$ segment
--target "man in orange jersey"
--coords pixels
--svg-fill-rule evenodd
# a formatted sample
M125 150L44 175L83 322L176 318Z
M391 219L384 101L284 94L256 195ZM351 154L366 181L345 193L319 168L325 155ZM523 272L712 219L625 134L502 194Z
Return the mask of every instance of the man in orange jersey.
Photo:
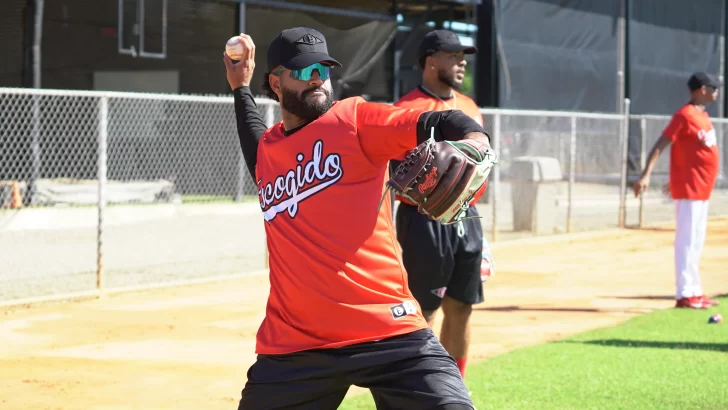
M389 174L388 161L410 151L434 134L436 140L464 140L481 150L489 147L489 138L481 126L458 110L438 112L406 109L366 101L358 96L333 102L330 71L340 64L328 54L325 37L315 29L299 27L283 31L269 44L264 89L268 96L280 102L282 121L266 130L250 89L256 49L251 37L240 34L245 56L236 65L225 55L227 78L234 95L239 138L244 157L258 187L268 244L271 287L264 319L258 331L256 347L257 360L250 368L238 409L336 409L352 384L370 389L378 409L473 409L472 403L455 362L428 327L419 306L409 289L392 222L391 202L388 194L379 208Z
M701 72L692 75L687 83L691 94L690 101L676 112L651 151L645 168L639 180L633 184L635 196L647 190L650 182L650 175L661 153L671 144L669 180L669 189L676 206L676 226L674 246L674 257L676 281L676 307L682 308L704 309L719 303L704 295L699 272L699 262L705 242L709 201L719 171L719 155L716 134L706 110L706 105L717 100L719 83L712 75Z
M437 309L442 307L443 315L442 327L439 339L447 351L454 357L463 378L465 374L470 336L470 318L473 305L484 302L482 282L490 276L490 255L482 255L484 240L481 222L475 204L485 191L484 185L470 203L465 219L456 224L446 225L430 219L418 212L417 207L401 196L396 218L396 229L403 252L403 262L408 274L409 287L423 310L424 318L432 326ZM422 84L393 104L400 107L429 110L460 110L482 125L482 115L473 100L457 91L462 86L466 63L464 55L476 53L476 48L462 45L457 35L450 30L434 30L425 35L419 47L419 64L422 71Z

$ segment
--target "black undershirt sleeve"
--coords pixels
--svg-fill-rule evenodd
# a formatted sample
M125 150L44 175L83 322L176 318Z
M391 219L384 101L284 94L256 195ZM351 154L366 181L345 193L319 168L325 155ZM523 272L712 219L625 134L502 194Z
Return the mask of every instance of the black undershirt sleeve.
M462 111L458 110L449 110L445 111L429 111L422 114L418 120L417 131L417 143L420 144L431 137L431 133L434 129L434 137L437 142L448 140L453 141L463 139L466 134L473 132L479 132L485 134L490 142L490 137L482 126Z
M236 117L238 134L241 148L246 165L250 173L251 177L255 180L255 169L257 162L257 153L258 143L261 137L268 127L266 125L259 111L249 87L239 87L233 91L234 95L234 105Z

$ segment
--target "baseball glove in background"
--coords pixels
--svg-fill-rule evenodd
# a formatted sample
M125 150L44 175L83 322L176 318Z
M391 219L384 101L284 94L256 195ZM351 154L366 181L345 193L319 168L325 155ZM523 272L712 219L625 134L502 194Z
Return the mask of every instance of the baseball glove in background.
M436 142L431 138L411 151L395 170L387 184L387 188L406 198L418 206L419 212L444 224L456 223L463 218L471 200L477 191L485 184L491 169L497 162L497 157L494 151L478 141L470 139L465 140Z

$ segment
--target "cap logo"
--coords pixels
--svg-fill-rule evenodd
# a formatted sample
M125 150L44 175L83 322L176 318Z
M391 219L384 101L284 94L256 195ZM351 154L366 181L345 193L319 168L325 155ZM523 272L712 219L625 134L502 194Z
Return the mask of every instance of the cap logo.
M306 34L296 41L296 43L311 45L322 43L323 43L323 41L317 37L311 34Z

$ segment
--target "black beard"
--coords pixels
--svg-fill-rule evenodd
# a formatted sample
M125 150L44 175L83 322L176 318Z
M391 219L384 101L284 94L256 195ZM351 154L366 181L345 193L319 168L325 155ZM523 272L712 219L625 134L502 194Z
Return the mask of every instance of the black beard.
M284 89L281 104L282 108L294 115L308 122L313 121L325 113L331 108L333 101L331 92L322 87L316 87L305 90L301 94L300 99L296 92ZM306 96L315 91L320 91L324 93L327 98L322 102L317 101L313 102L306 101Z
M458 84L455 80L455 75L451 73L444 70L438 70L438 80L442 83L447 85L452 88L456 90L460 90L462 86L462 82Z

